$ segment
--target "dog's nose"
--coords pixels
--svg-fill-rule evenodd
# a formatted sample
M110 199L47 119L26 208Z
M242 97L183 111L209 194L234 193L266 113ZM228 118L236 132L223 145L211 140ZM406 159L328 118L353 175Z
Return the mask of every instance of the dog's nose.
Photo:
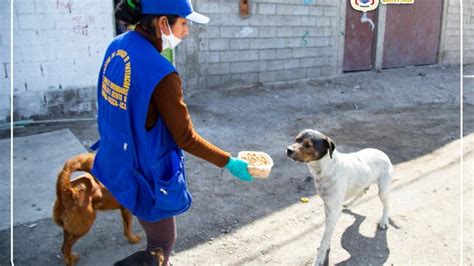
M287 154L288 156L292 155L294 151L288 148L287 149Z

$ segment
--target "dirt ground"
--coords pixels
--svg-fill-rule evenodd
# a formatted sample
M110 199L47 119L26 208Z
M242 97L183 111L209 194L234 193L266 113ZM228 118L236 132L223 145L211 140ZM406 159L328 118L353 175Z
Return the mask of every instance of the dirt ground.
M316 129L332 137L339 152L350 152L369 147L381 149L388 154L396 168L391 212L392 226L386 231L375 230L382 209L374 188L353 208L342 215L332 240L330 263L340 265L427 264L446 265L473 264L472 247L472 214L464 219L466 228L460 231L459 202L459 146L460 126L459 99L460 79L458 67L427 66L386 70L380 73L374 72L353 73L330 79L284 83L230 90L221 89L186 97L196 130L206 139L235 155L242 150L262 150L272 155L275 165L269 178L248 183L239 182L227 172L191 155L187 156L188 185L194 200L191 210L177 218L178 238L171 261L173 265L309 265L314 257L324 229L322 201L316 196L313 181L305 165L293 162L286 157L285 150L300 130L307 128ZM108 265L145 246L144 241L137 245L128 244L122 235L121 220L118 211L100 214L91 232L73 248L82 255L77 265ZM60 247L63 233L48 219L38 221L36 226L21 225L14 228L15 265L61 265ZM65 128L69 128L86 147L97 139L97 129L94 121L39 125L17 129L16 137ZM464 136L474 132L474 80L465 80L464 99ZM0 236L0 265L7 265L9 260L9 231L1 231ZM466 208L472 208L472 179L465 182ZM464 261L459 258L460 235L464 235ZM466 162L473 162L473 147L466 147ZM133 228L143 236L143 232L135 219ZM300 202L300 197L310 197L310 202L306 204ZM474 66L466 66L466 73L474 71ZM472 178L472 170L465 166Z

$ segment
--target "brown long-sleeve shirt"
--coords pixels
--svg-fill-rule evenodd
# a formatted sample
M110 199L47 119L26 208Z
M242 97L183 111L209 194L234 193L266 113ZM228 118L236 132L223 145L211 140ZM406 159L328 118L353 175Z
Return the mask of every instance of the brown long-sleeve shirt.
M183 98L181 79L177 73L171 73L161 80L156 86L150 102L145 126L147 130L151 129L157 122L158 117L162 118L164 123L178 146L187 152L192 154L214 164L219 167L224 167L227 163L231 155L202 138L194 129L192 121ZM154 38L139 26L134 29L152 43L158 51L161 51L161 40Z

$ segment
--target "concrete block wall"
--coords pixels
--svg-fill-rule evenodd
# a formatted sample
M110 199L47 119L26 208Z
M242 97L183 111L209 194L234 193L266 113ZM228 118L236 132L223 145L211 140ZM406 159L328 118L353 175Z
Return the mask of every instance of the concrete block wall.
M443 64L460 64L460 33L461 29L460 22L461 18L460 11L460 0L444 0L448 3L444 5L446 9L447 7L445 26L444 36L440 37L443 39L444 37L444 44L442 41L441 45L442 45L440 57L440 62Z
M10 80L11 76L10 69L11 68L10 59L10 5L9 1L2 1L0 4L0 59L1 63L0 68L0 123L6 122L6 118L10 113Z
M337 73L337 43L340 36L340 19L341 5L340 1L322 0L251 0L251 15L247 18L240 18L239 13L239 1L205 0L195 0L196 10L210 17L210 24L203 26L194 24L191 28L190 38L177 48L177 65L185 80L185 86L194 92L221 87L243 86L262 83L314 78L333 75Z
M32 117L45 118L51 117L55 118L84 113L95 113L96 85L98 74L105 50L115 33L113 15L113 1L75 0L20 0L14 2L14 90L15 120Z
M211 89L256 85L262 83L324 77L341 74L341 66L345 2L329 0L251 0L251 15L247 18L239 17L239 3L235 0L192 0L196 10L209 16L211 20L208 25L192 25L190 35L176 50L177 67L183 78L185 93L199 93ZM90 116L95 113L96 83L102 57L108 44L114 36L113 0L16 0L14 10L14 99L16 119L35 118L59 118L69 115L86 114ZM446 0L446 17L440 50L440 64L459 64L460 14L458 0ZM0 94L0 123L9 119L9 47L9 3L3 0L0 4L1 15L0 38L1 87ZM474 63L474 41L473 0L464 1L465 49L465 63Z
M463 1L463 40L464 52L463 63L468 64L474 63L474 0Z

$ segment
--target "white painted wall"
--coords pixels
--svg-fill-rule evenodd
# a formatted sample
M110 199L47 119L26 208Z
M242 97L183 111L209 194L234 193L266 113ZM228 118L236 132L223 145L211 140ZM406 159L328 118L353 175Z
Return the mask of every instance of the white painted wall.
M0 123L6 122L6 119L10 112L10 66L10 23L10 5L9 1L0 1L0 67Z
M36 115L43 116L56 116L65 110L69 110L65 104L73 102L75 97L80 103L80 97L85 94L80 90L86 90L85 96L91 94L90 88L95 88L98 72L103 55L107 46L115 34L113 15L113 0L15 0L14 5L14 77L15 115L19 119ZM74 107L78 113L91 111L94 107L90 104ZM8 29L2 28L2 37Z

